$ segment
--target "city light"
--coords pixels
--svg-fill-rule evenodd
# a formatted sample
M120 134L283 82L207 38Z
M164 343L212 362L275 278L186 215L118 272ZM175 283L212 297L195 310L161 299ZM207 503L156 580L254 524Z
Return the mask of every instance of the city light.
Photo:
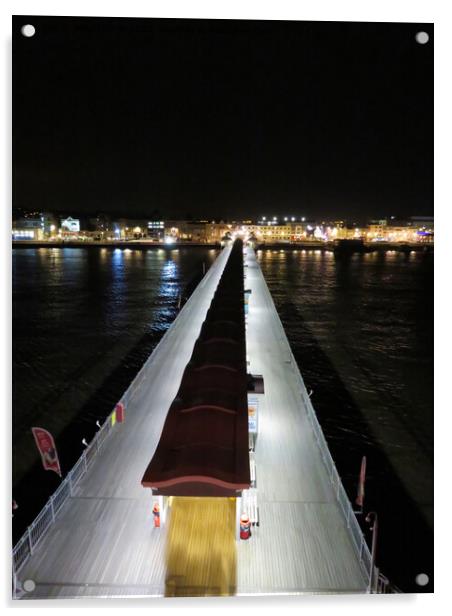
M251 236L253 242L281 243L292 244L302 242L312 242L358 240L374 246L379 242L386 242L390 244L434 244L434 218L415 216L404 220L380 219L359 223L325 219L305 224L306 217L284 216L262 217L255 221L243 218L237 221L214 222L210 221L146 221L127 219L106 220L100 224L99 219L90 219L90 226L84 227L87 222L69 217L62 219L60 224L56 222L56 216L46 212L44 219L50 221L43 226L41 220L42 216L24 216L13 221L12 234L14 241L26 240L58 242L64 240L87 242L131 240L144 237L150 242L169 244L180 242L191 242L222 245L226 233L230 239L238 234L247 242Z

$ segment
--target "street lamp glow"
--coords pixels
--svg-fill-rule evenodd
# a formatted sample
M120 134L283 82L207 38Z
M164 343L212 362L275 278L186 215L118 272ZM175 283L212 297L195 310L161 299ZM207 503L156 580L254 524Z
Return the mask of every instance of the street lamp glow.
M170 236L166 236L164 240L164 243L168 245L176 243L175 242L175 238Z

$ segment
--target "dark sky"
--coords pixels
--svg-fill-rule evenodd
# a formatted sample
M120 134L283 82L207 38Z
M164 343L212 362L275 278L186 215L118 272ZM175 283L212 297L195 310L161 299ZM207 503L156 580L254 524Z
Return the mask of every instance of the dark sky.
M363 218L388 215L431 215L433 211L433 25L357 23L33 17L13 17L13 202L14 206L86 214L98 211L129 216L147 216L157 208L163 217L242 217L264 215L305 215L309 217ZM37 27L35 37L23 38L19 29L27 22ZM430 42L419 46L414 37L420 29L429 33Z

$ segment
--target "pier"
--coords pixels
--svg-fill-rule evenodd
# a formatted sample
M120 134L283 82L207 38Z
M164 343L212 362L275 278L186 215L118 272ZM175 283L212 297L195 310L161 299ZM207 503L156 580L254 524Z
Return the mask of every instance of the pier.
M227 246L206 274L121 400L125 410L125 422L116 421L115 411L106 421L79 461L14 550L14 596L19 599L92 597L163 596L165 592L165 546L167 526L163 509L161 528L153 527L151 496L141 485L141 478L159 441L165 420L231 251ZM372 578L370 554L330 454L283 328L253 250L247 247L244 257L244 272L248 301L246 332L248 373L263 376L264 392L249 393L249 404L255 405L257 425L254 441L250 440L251 486L237 495L237 514L247 510L252 519L251 536L246 542L237 538L237 567L236 594L367 593L376 584Z

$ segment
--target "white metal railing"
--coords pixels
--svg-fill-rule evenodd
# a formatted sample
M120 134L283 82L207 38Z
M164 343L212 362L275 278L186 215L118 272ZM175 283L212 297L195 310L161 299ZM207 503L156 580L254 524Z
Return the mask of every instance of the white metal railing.
M86 472L90 465L112 428L112 417L113 411L107 418L79 459L71 470L66 476L57 489L13 549L13 571L17 574L33 553L35 549L45 535L48 529L54 522L57 515L67 500L73 493L74 489Z
M291 360L293 365L293 370L299 381L300 391L311 427L315 436L322 458L326 468L337 500L342 512L361 563L366 573L367 579L370 580L371 572L371 554L363 533L355 514L352 505L344 488L340 477L330 452L325 438L306 388L295 359L290 349Z
M101 448L113 429L112 417L117 405L111 413L110 413L104 422L71 470L66 476L55 492L21 538L14 547L12 552L13 562L13 588L17 574L33 553L35 549L55 520L56 516L67 500L72 496L77 485L90 467ZM126 410L146 380L150 368L156 358L157 351L162 343L173 330L180 315L182 315L189 303L188 301L181 309L176 318L162 337L119 401ZM222 251L191 295L190 300L203 290L207 274L213 272L221 261Z
M349 499L344 488L335 464L333 460L313 406L288 340L282 323L276 308L275 310L277 321L281 331L281 340L286 344L287 350L287 363L290 364L297 379L299 384L299 391L302 397L309 421L319 448L320 452L338 502L361 564L369 583L371 574L371 554L363 533L361 529ZM272 303L274 303L268 288L266 285L267 293ZM377 590L376 584L372 584L374 591Z
M73 493L75 488L92 464L96 456L113 429L112 416L116 408L115 404L115 409L110 413L88 446L52 496L21 538L13 548L13 571L17 574L33 553L35 549L55 520L56 516L67 500ZM131 383L119 402L123 404L126 410L146 379L149 369L155 358L155 353L163 340L163 336Z

